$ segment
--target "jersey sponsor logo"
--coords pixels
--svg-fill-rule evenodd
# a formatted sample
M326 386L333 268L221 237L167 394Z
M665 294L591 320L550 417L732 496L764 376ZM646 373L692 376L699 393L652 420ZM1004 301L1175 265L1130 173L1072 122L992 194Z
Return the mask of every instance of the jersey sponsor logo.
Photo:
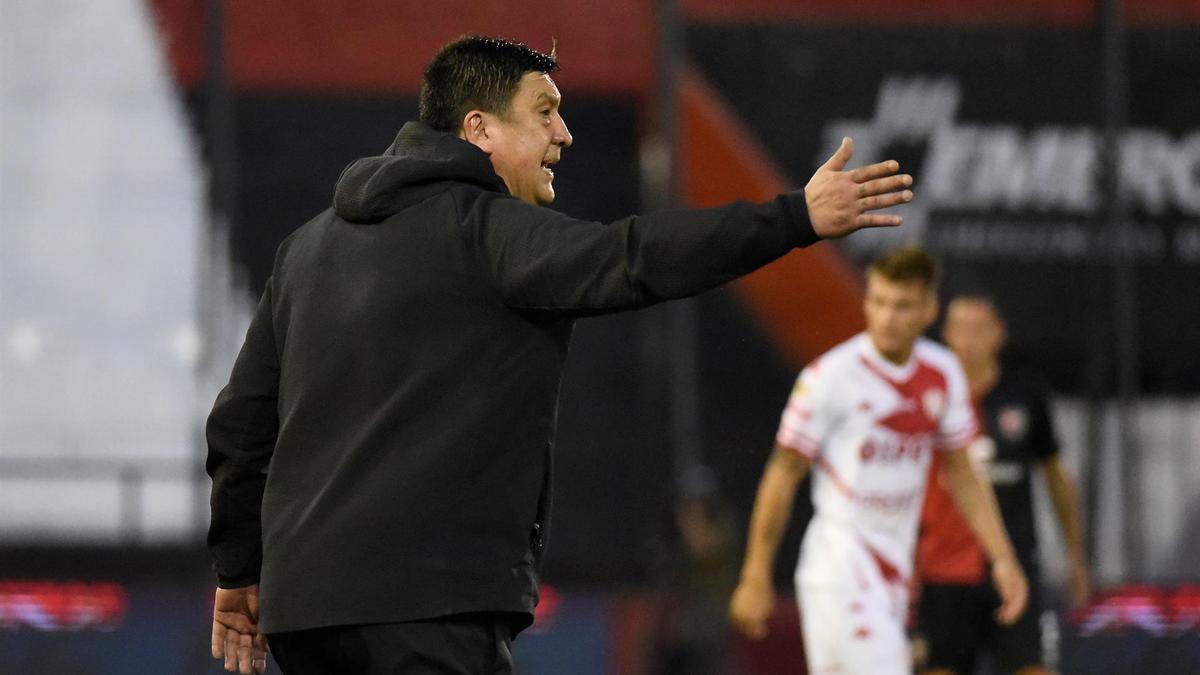
M1008 405L1003 407L998 411L996 419L997 425L1004 438L1011 442L1020 442L1028 432L1029 420L1028 410L1025 406L1017 405Z
M860 445L859 452L860 459L865 463L874 462L892 463L906 460L919 461L928 453L932 451L933 439L931 434L916 434L891 437L869 438Z
M887 512L903 511L911 508L923 494L923 490L893 493L871 492L863 492L855 491L837 471L829 461L821 456L815 460L818 468L824 472L831 482L835 489L847 499L861 506Z
M906 512L916 504L919 495L916 491L901 493L854 493L851 497L853 501L864 507L886 512Z

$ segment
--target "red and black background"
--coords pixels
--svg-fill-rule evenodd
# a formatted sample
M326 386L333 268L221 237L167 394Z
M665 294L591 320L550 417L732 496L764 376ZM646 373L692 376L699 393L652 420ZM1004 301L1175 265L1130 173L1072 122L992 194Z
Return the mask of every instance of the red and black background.
M451 0L440 2L260 0L225 3L224 30L232 161L210 163L213 171L228 170L231 253L254 297L262 290L278 242L330 203L334 181L348 161L385 149L402 123L415 117L421 68L439 45L467 32L517 38L545 51L557 40L564 116L576 139L557 170L555 208L584 219L609 220L640 211L639 144L650 131L655 103L655 20L649 0L555 3ZM868 0L681 1L688 68L679 88L681 199L697 206L735 198L760 198L802 185L829 148L822 134L830 120L871 117L882 80L889 75L950 76L963 87L958 120L983 125L1101 127L1103 107L1097 3L1087 0ZM648 583L674 499L668 412L668 343L662 307L647 311L581 321L576 330L560 409L554 537L547 559L546 580L567 587L635 589ZM807 360L861 328L859 261L849 250L827 243L791 255L743 282L705 294L698 302L702 456L713 466L738 522L744 524L779 415L796 372ZM939 252L933 236L927 242L946 264L947 289L987 288L1008 312L1016 349L1045 370L1056 393L1082 395L1112 388L1115 375L1088 352L1097 332L1110 330L1105 296L1094 289L1105 273L1103 249L1068 260L1033 256ZM1183 256L1172 243L1200 224L1200 217L1170 207L1162 214L1131 213L1132 220L1163 233L1164 247L1138 260L1139 390L1148 393L1195 395L1200 389L1200 256ZM1200 128L1200 1L1142 0L1128 3L1129 124L1181 137ZM158 23L172 74L207 154L212 145L205 0L147 0ZM1032 228L1070 221L1101 233L1103 214L1007 213L966 213L975 220L999 218ZM780 582L789 580L807 507L801 503L778 564ZM887 148L915 176L920 200L922 148L900 144ZM965 214L933 212L928 232Z

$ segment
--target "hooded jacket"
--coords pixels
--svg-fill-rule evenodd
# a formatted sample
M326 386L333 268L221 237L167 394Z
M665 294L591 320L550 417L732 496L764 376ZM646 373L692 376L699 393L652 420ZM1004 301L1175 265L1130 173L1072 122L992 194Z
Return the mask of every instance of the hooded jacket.
M816 240L801 191L768 202L628 217L608 224L579 220L512 198L482 150L452 135L409 122L385 154L352 162L337 182L333 205L283 241L228 383L219 395L206 425L212 516L208 540L220 586L260 585L260 630L270 633L329 626L403 621L478 611L513 612L518 630L530 623L537 598L538 572L549 521L551 460L559 385L573 323L577 317L637 308L710 289Z

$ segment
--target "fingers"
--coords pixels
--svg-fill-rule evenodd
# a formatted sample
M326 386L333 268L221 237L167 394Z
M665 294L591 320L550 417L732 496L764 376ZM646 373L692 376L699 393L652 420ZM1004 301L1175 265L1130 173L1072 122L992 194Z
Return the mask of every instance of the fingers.
M238 640L237 654L238 672L242 675L251 675L254 670L254 662L257 655L252 636L248 635L241 635Z
M214 619L211 640L211 651L213 659L223 659L225 654L224 647L226 628Z
M730 608L730 619L735 628L744 635L754 640L760 640L767 636L768 630L768 620L771 610L770 605L756 607L736 606Z
M239 639L239 634L234 631L227 631L224 644L224 670L234 673L237 669L237 654Z
M250 675L251 666L252 638L248 635L241 635L237 642L237 660L238 672L244 675Z
M995 617L997 622L1003 625L1010 625L1013 621L1010 600L1002 603L1000 607L998 607L995 613Z
M742 617L733 617L733 621L736 628L740 633L754 640L760 640L764 638L768 632L766 621L760 618Z
M1003 591L1001 605L996 612L996 620L1003 625L1011 625L1019 618L1025 609L1027 598L1027 588L1022 580L1008 583Z
M912 182L912 177L907 174L902 174L868 181L858 185L857 192L858 197L860 198L895 192L911 186Z
M859 209L863 212L882 209L906 203L912 200L913 194L909 189L904 191L873 196L859 199L857 203Z
M252 673L263 673L266 669L266 655L269 651L266 636L254 630L242 632L214 620L211 647L213 659L224 659L224 670L231 672L236 671L245 675Z
M857 216L855 220L855 228L890 227L899 226L903 221L902 216L892 215L865 214Z
M269 651L269 647L267 641L266 636L260 633L254 637L254 647L252 655L252 670L256 673L263 673L266 669L266 656Z
M864 183L871 180L889 176L896 173L899 169L899 163L893 159L857 168L849 172L851 179L858 183Z
M1002 603L1001 607L997 610L996 617L997 621L1004 625L1012 625L1020 616L1024 608L1024 602L1020 599L1009 599Z
M821 168L836 171L842 171L853 156L853 140L849 137L844 137L839 147L830 158Z

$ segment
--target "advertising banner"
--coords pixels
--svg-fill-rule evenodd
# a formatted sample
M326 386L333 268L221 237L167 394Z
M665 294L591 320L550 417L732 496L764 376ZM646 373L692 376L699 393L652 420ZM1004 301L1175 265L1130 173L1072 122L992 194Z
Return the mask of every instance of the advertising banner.
M839 245L860 264L883 249L902 243L919 243L940 256L946 270L946 294L969 291L993 296L1008 317L1016 350L1045 368L1056 390L1070 393L1112 388L1116 373L1109 350L1115 332L1113 276L1118 260L1133 260L1134 337L1143 392L1178 393L1200 391L1200 308L1200 66L1200 30L1140 27L1127 36L1127 124L1111 138L1105 136L1101 41L1094 28L962 27L951 28L782 25L694 26L688 34L691 57L794 181L807 176L848 135L855 140L854 166L893 157L915 178L916 200L900 210L906 221L901 229L857 234ZM1111 156L1115 182L1104 170Z

